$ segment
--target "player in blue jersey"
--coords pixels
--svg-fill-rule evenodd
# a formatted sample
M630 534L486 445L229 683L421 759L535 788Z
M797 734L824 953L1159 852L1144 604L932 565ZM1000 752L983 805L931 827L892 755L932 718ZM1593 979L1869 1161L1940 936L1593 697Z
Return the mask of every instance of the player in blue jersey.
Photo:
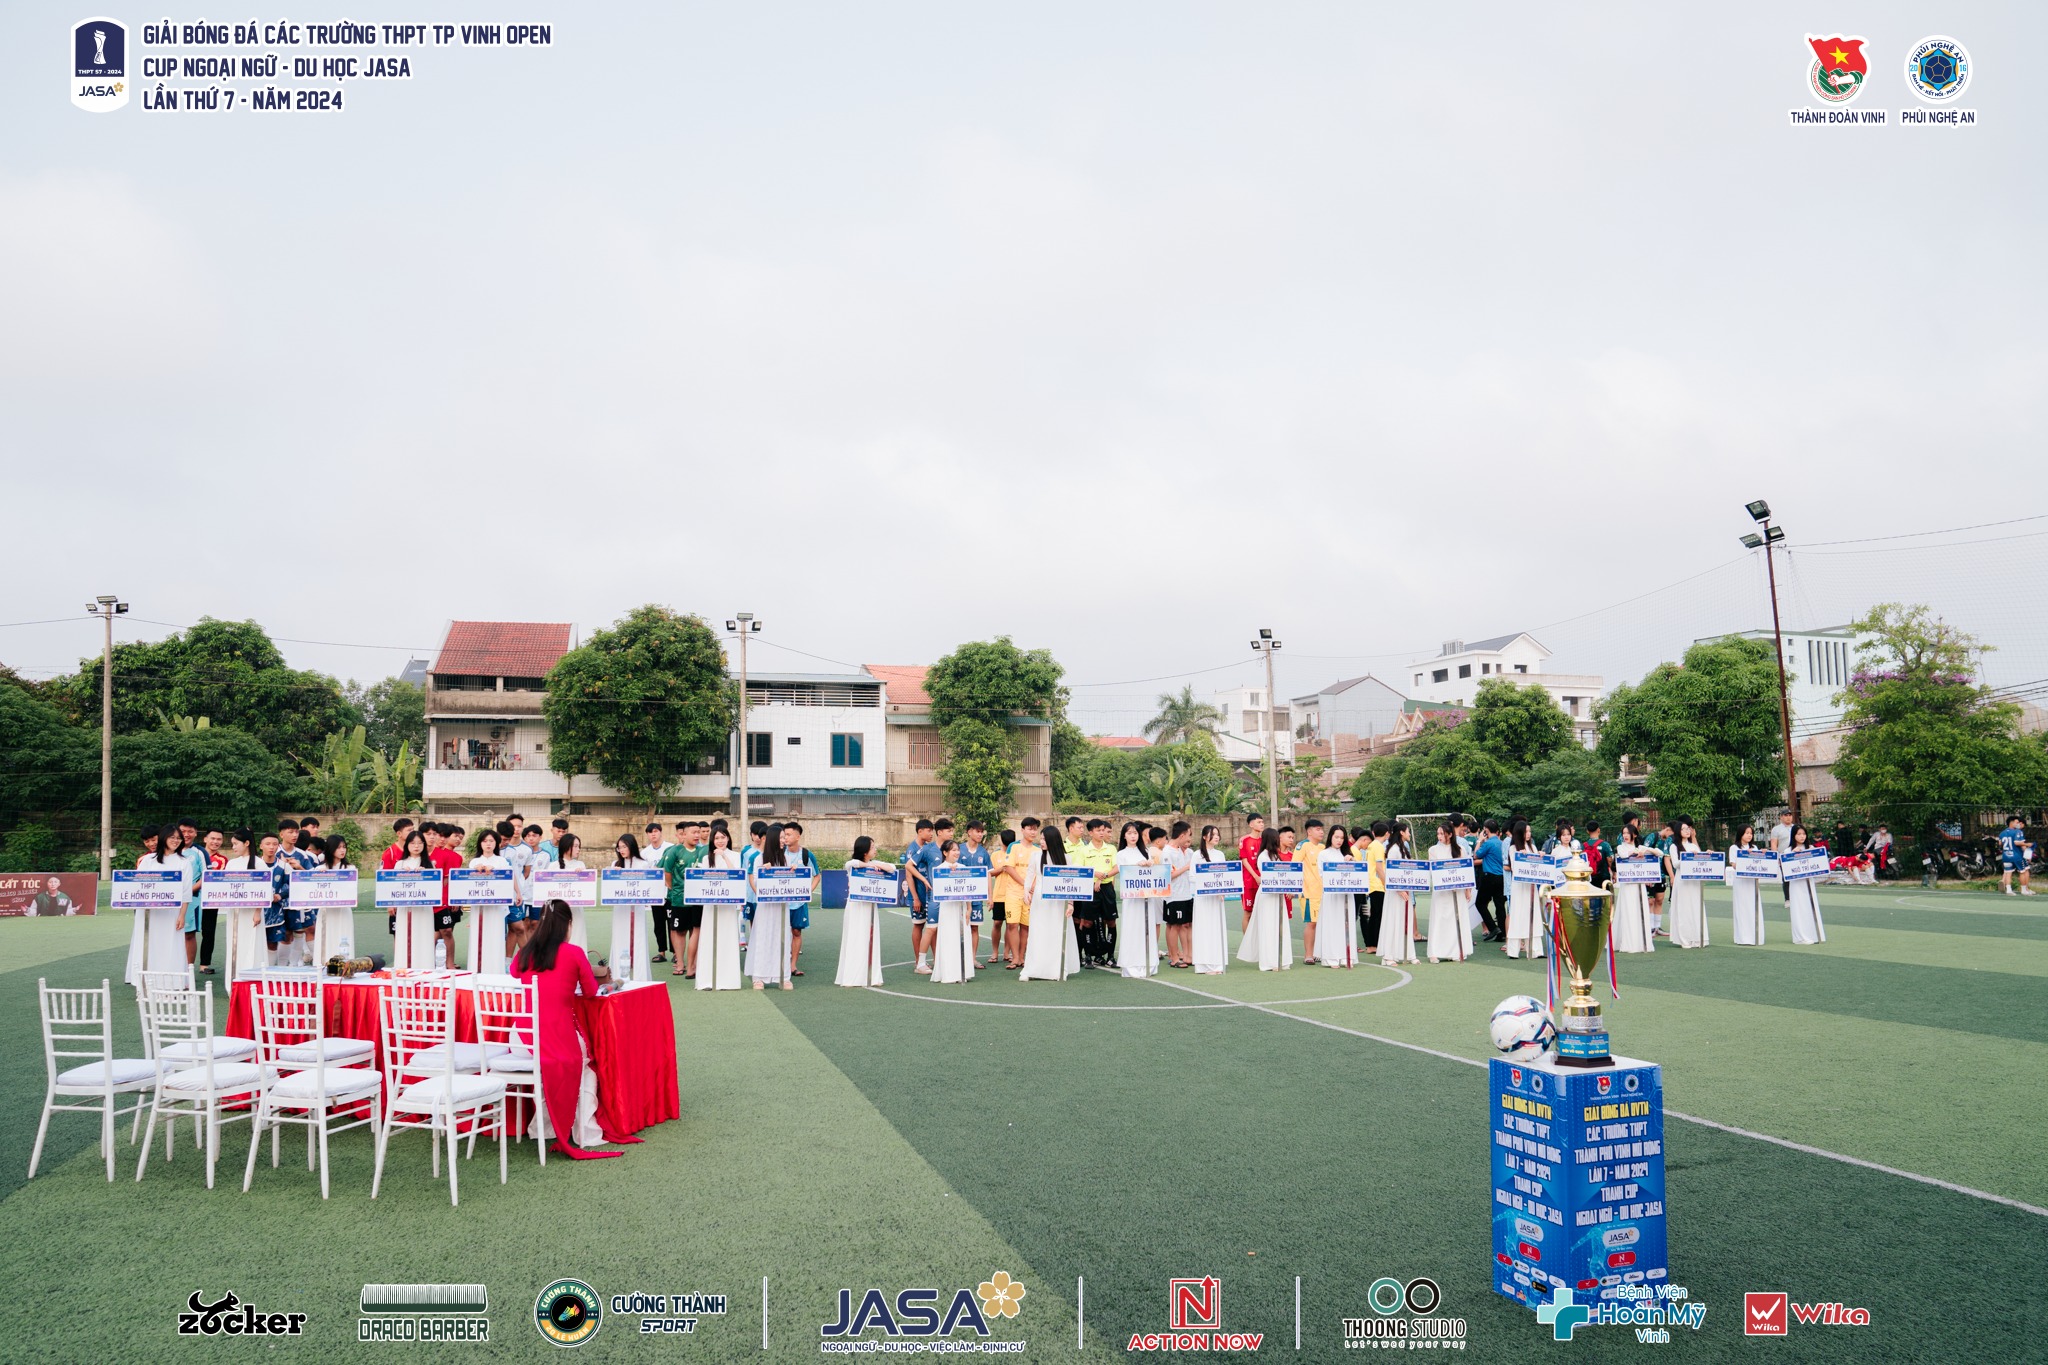
M2018 895L2034 896L2030 883L2030 872L2028 868L2032 849L2031 841L2027 837L2022 817L2014 815L2008 818L2007 826L1999 835L2001 850L2001 883L2004 894L2015 895L2013 881L2016 872L2019 880Z

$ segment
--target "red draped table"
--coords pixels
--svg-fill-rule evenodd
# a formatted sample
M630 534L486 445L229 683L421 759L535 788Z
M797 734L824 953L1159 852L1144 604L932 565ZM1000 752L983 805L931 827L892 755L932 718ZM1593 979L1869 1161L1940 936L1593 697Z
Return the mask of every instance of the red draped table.
M592 1066L598 1081L598 1122L610 1132L631 1133L680 1117L679 1088L673 1019L665 983L629 988L593 999L578 997L577 1007L592 1047ZM369 1041L377 1047L375 1065L382 1071L381 997L398 982L379 978L325 978L326 1035ZM225 1035L254 1038L252 979L243 978L234 983ZM472 984L464 977L454 977L457 1040L473 1042L477 1037Z

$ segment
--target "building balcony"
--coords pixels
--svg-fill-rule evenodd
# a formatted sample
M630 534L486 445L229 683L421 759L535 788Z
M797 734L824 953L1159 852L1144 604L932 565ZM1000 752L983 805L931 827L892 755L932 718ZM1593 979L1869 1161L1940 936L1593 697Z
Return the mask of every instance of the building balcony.
M428 720L471 718L538 718L542 715L545 693L532 691L460 690L432 689L425 697L425 713Z

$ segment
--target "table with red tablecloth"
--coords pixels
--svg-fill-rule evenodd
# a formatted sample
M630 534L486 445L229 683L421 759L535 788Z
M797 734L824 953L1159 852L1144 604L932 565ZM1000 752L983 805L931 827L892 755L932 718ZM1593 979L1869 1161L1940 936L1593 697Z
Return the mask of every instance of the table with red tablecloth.
M592 999L579 997L576 1006L591 1042L592 1066L598 1081L598 1122L609 1132L633 1133L680 1116L679 1087L673 1019L665 983L633 987ZM375 1065L382 1071L382 997L399 982L390 978L325 978L324 1007L327 1036L367 1040L377 1047ZM253 977L234 982L225 1035L254 1038ZM460 976L453 978L457 1041L477 1041L472 980Z

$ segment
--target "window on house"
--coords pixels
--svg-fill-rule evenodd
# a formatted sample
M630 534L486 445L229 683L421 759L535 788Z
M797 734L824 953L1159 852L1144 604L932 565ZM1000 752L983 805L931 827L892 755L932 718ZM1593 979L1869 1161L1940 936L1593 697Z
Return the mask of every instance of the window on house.
M787 737L786 742L793 746L800 745L802 741L801 736L793 735Z
M860 734L834 733L831 737L831 749L830 762L833 767L864 767L863 738Z
M1432 682L1439 683L1447 682L1449 679L1449 669L1436 669L1432 670L1431 677Z
M926 770L939 768L944 760L942 737L937 732L923 733L913 731L909 736L909 767L914 770Z
M1249 704L1254 707L1262 705L1262 695L1259 691L1254 691L1249 694Z
M1458 676L1462 679L1470 678L1472 675L1472 666L1468 664L1458 666Z
M1514 671L1519 674L1525 674L1529 671L1527 665L1518 664L1514 666Z
M747 732L747 766L752 767L772 767L772 734L768 732Z
M1414 685L1420 687L1424 681L1424 675L1418 673L1414 677Z
M516 677L509 676L501 678L502 690L509 691L539 692L545 690L545 679L540 677Z

